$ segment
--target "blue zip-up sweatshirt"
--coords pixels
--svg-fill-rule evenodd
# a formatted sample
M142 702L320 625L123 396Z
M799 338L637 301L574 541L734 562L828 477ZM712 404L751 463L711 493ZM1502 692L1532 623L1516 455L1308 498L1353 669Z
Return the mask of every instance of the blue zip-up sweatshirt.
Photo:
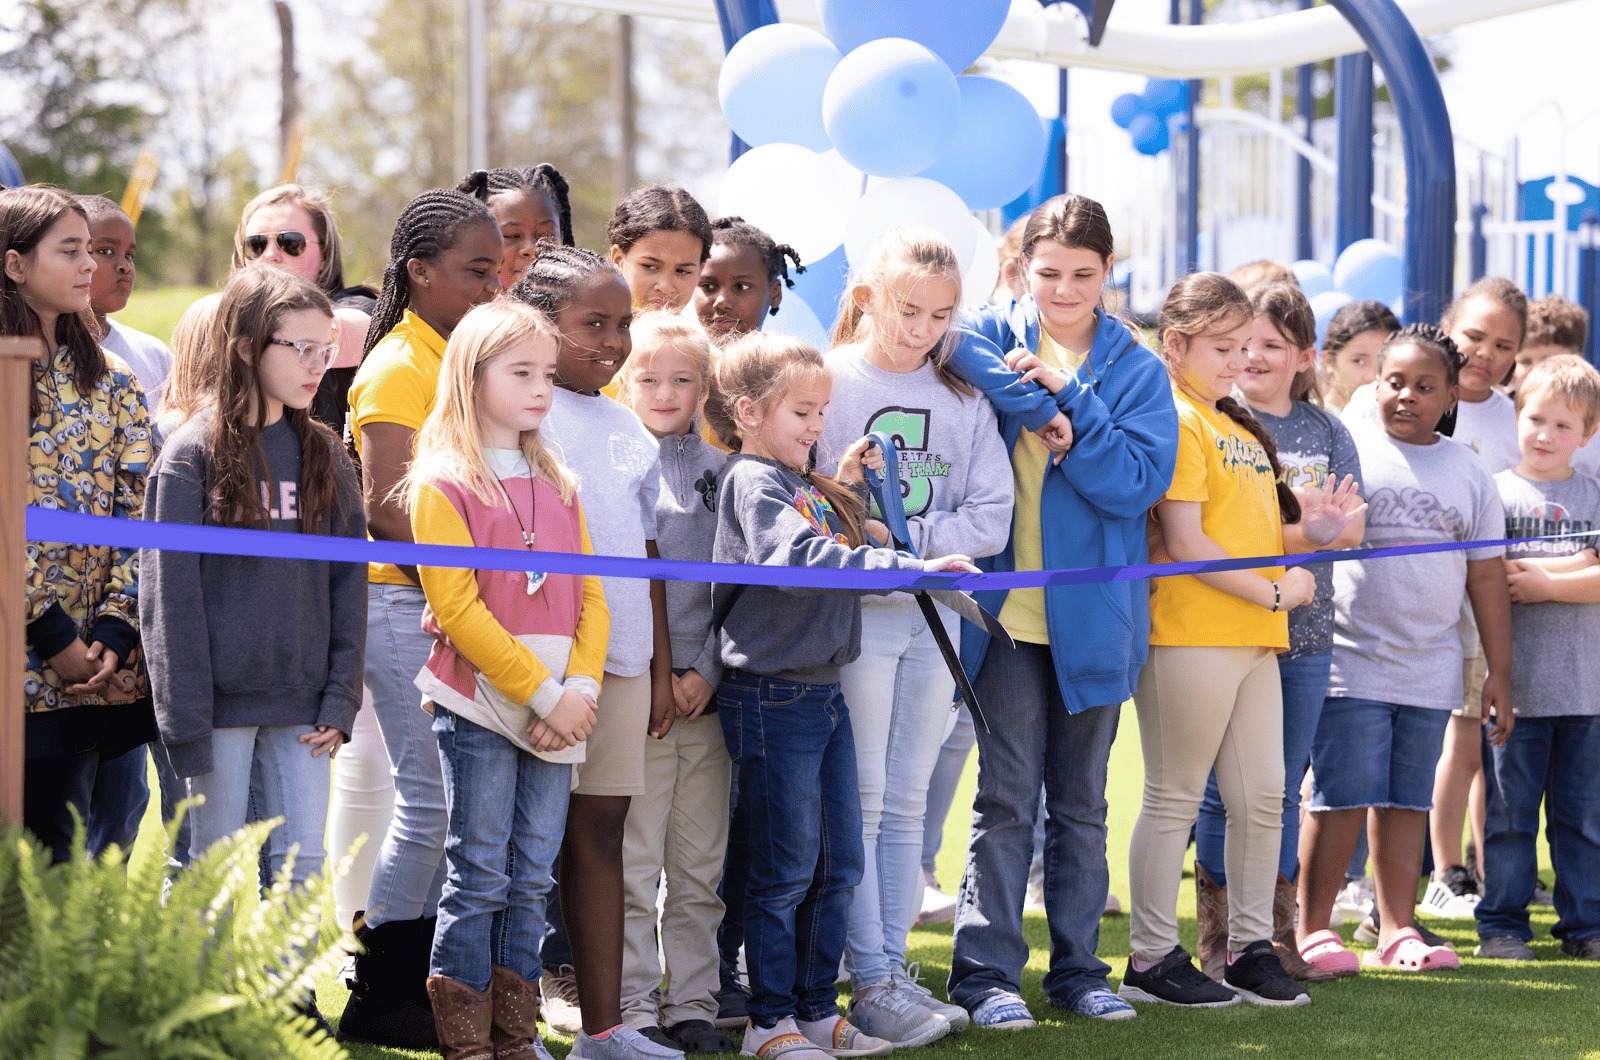
M1003 356L1016 348L1038 349L1040 312L1030 296L1004 307L986 307L963 314L950 362L952 369L983 390L994 405L1008 450L1013 452L1022 430L1037 430L1061 410L1072 421L1073 445L1061 463L1048 468L1041 493L1041 521L1048 529L1041 546L1046 569L1147 563L1146 513L1170 488L1178 442L1178 421L1165 364L1118 319L1097 309L1097 329L1088 358L1057 396L1004 367ZM1149 649L1148 580L1045 586L1046 622L1061 696L1069 713L1124 701L1132 694ZM968 676L977 676L991 639L984 630L963 621L961 659ZM1001 554L976 561L982 570L1000 572L1014 571L1013 540ZM998 615L1008 591L988 590L973 594L990 612Z

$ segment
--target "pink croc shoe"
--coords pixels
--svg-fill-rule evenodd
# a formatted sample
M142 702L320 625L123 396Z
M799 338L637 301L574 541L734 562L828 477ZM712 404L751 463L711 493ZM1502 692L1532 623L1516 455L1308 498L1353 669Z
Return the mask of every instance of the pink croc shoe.
M1452 950L1442 946L1430 946L1424 942L1416 929L1412 927L1400 930L1391 937L1388 943L1364 955L1362 959L1363 966L1408 971L1458 970L1460 966L1459 956Z
M1338 977L1353 977L1359 974L1360 962L1356 954L1346 949L1340 936L1334 931L1325 929L1314 933L1299 945L1299 953L1303 960L1320 970Z

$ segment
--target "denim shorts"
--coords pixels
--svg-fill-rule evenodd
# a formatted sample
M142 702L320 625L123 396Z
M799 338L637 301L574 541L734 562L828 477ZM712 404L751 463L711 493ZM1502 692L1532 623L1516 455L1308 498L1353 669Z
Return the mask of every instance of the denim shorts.
M1311 812L1369 807L1430 811L1436 766L1451 711L1343 697L1326 698L1312 747L1313 788L1308 808Z

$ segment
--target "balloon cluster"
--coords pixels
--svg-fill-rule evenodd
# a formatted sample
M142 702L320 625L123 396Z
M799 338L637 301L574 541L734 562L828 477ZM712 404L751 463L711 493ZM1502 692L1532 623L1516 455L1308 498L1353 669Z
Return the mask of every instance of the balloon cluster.
M1404 264L1401 256L1393 246L1382 240L1367 238L1350 243L1339 255L1332 270L1314 260L1298 260L1291 267L1304 293L1310 301L1315 318L1318 344L1325 339L1328 324L1340 308L1354 301L1370 300L1382 303L1399 315L1403 309L1404 287Z
M1140 153L1153 156L1167 149L1171 142L1173 119L1188 112L1189 90L1187 81L1172 79L1149 79L1142 93L1125 93L1117 97L1111 108L1111 116L1118 126L1127 130L1133 145Z
M932 226L950 240L968 277L966 296L986 298L993 281L980 292L969 289L994 270L995 240L970 212L1001 207L1031 186L1045 162L1046 128L1027 98L1006 83L984 76L959 76L997 37L1009 10L1009 0L822 0L820 7L826 35L791 23L763 26L742 37L728 53L717 79L723 115L736 135L752 148L729 166L718 203L720 214L739 214L838 278L837 285L806 285L805 297L823 318L831 318L842 286L842 262L827 260L840 251L851 264L858 263L874 239L889 228L911 224Z

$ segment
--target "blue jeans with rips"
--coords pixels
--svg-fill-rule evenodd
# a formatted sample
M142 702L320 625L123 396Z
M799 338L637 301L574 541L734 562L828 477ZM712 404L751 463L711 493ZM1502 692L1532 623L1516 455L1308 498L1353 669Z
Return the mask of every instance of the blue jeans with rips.
M788 1015L811 1021L837 1014L836 978L845 944L850 900L863 872L862 820L850 713L837 684L806 685L733 670L726 673L717 693L718 712L743 801L749 811L750 865L744 928L751 995L746 1007L755 1026L769 1028Z

